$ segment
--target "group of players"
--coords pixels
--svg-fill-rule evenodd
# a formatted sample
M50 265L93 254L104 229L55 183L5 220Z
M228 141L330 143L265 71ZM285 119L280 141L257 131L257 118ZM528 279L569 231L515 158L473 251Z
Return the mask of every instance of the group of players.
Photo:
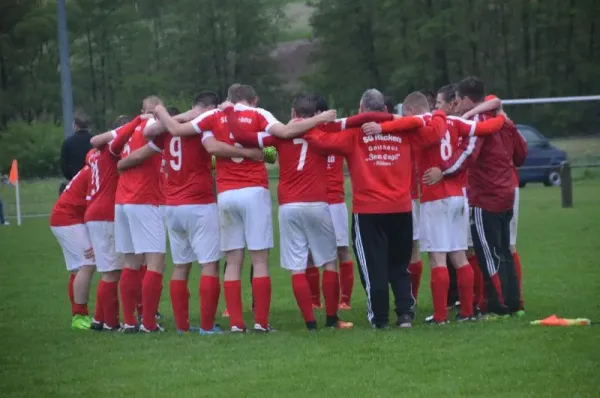
M426 97L418 92L410 94L403 103L403 118L385 108L383 95L375 90L364 92L359 115L340 120L321 97L307 94L296 95L289 124L281 124L270 112L257 107L258 97L252 86L235 84L229 89L227 101L220 105L215 93L201 92L189 112L169 112L155 95L144 99L142 113L132 120L120 117L114 130L94 136L86 164L67 186L54 207L49 224L61 247L70 276L68 289L72 307L72 328L145 333L164 331L156 319L163 285L167 229L174 268L168 285L177 332L222 333L215 320L221 289L219 261L226 255L223 288L232 333L247 331L243 315L241 273L245 248L251 257L254 331L273 332L270 322L271 286L267 258L273 243L271 198L262 147L276 147L279 159L279 211L280 265L291 272L293 292L308 330L317 330L314 308L321 308L321 291L325 306L325 326L346 329L354 326L338 318L338 310L349 309L355 275L349 251L348 214L345 202L343 166L344 157L353 173L348 153L327 144L329 136L360 135L365 143L380 140L380 145L368 146L375 165L394 163L401 155L389 155L393 142L401 142L404 133L419 138L427 126L436 137L411 140L414 160L410 160L414 201L421 199L421 218L417 221L418 205L413 205L413 255L402 271L411 281L413 297L417 296L422 270L417 241L421 241L420 251L429 252L434 313L429 321L438 324L447 323L447 297L450 286L446 254L455 267L460 307L459 320L474 320L476 307L486 311L486 284L495 284L493 270L481 273L474 255L467 258L468 205L464 195L466 164L478 135L494 134L506 125L514 127L500 108L496 97L471 108L466 118L485 112L499 113L477 123L449 115L463 114L454 85L441 88L437 98L437 110L432 117ZM200 329L190 326L188 278L193 261L200 263ZM378 326L371 313L372 285L355 239L361 281L367 293L369 318L373 326ZM93 318L89 316L87 306L91 277L96 269L101 274ZM360 194L353 179L354 213L360 213ZM216 196L212 169L214 156L216 173ZM405 320L398 326L407 326L412 320Z

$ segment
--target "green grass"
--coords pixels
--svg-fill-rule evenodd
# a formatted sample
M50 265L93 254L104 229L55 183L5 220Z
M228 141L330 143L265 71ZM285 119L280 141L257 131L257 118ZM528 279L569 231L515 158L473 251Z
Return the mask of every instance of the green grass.
M305 396L385 396L400 395L414 397L451 396L521 397L544 396L597 396L598 346L598 329L594 327L552 328L529 326L529 321L550 315L599 317L600 311L597 250L600 233L599 184L593 180L575 184L575 208L560 209L559 191L533 185L522 190L519 238L519 247L524 269L524 294L528 311L526 319L437 327L421 326L422 319L432 311L426 271L418 311L417 327L412 330L373 331L369 328L365 316L365 297L357 278L352 310L343 316L356 323L356 329L349 331L323 331L311 335L307 334L292 295L289 276L279 268L277 247L271 254L273 285L272 323L279 331L272 335L178 336L174 333L166 281L160 309L166 316L167 333L160 335L127 335L71 331L69 306L65 290L67 278L59 248L50 232L45 218L26 219L22 227L0 227L0 341L2 345L0 388L3 397L73 397L102 395L136 397ZM197 285L199 272L196 268L190 281L192 322L198 323ZM250 305L247 279L244 283L245 303ZM245 318L249 323L252 314L248 311ZM56 184L50 184L54 193Z

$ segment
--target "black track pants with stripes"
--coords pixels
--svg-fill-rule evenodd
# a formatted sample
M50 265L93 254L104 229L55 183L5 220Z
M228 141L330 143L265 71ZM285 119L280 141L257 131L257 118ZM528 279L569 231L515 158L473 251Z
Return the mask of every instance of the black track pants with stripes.
M470 211L470 225L474 249L483 275L487 306L487 312L502 314L516 312L520 307L520 299L517 276L514 261L510 251L510 238L509 225L513 214L512 209L502 212L490 212L478 207L472 207Z
M414 316L413 310L414 302L411 292L411 285L408 267L410 261L412 246L412 212L404 213L380 214L353 214L352 231L353 247L357 262L361 281L367 295L367 303L368 319L374 327L386 327L389 323L389 289L391 286L395 299L395 311L398 316L407 315Z

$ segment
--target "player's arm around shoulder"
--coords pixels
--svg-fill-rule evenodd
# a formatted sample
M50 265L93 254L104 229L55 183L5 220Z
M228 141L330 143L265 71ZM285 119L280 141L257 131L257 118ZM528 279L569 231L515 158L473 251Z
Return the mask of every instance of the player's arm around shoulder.
M321 124L335 121L337 116L337 110L329 110L311 117L297 121L290 121L286 126L281 123L274 123L267 128L265 132L282 139L291 139L301 135Z
M117 166L118 171L122 172L128 169L130 169L139 165L157 153L161 152L160 148L159 148L151 142L136 150L132 152L126 157L118 161Z
M215 156L227 158L236 158L241 157L256 161L263 161L263 151L258 148L249 148L237 147L218 140L211 134L204 133L202 140L202 144L208 153Z

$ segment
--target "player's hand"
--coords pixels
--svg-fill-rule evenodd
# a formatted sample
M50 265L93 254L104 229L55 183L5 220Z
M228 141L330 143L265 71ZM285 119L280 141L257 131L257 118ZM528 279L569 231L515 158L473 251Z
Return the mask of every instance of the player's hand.
M426 170L423 176L423 183L427 185L432 185L438 183L443 177L442 170L436 167L434 167L427 170Z
M320 123L326 123L335 121L337 117L337 110L333 109L332 110L328 110L317 115L319 119Z
M94 253L93 248L89 248L84 251L84 257L87 259L93 259L95 257Z
M230 107L234 107L234 104L230 101L225 101L219 105L219 109L223 111L228 108Z
M243 150L247 153L245 157L251 160L256 161L263 161L264 156L263 151L262 149L254 148L246 148Z
M144 114L140 114L140 119L143 120L147 120L155 117L153 113L142 113Z
M168 111L166 109L163 105L157 105L154 110L154 115L158 118L166 114L168 115Z
M381 134L382 130L380 124L373 122L369 122L362 125L362 129L364 134L367 135L374 135Z

